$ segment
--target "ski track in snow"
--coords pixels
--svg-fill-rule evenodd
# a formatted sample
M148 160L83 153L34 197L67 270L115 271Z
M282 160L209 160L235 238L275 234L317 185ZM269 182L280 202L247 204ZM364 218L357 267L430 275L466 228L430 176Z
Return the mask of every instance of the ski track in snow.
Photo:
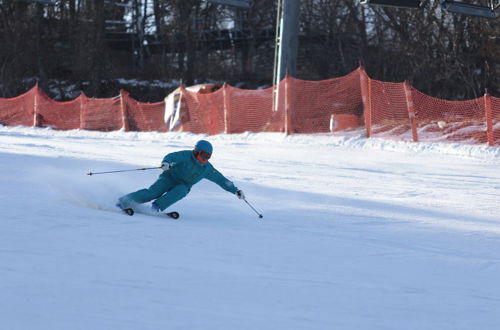
M406 142L363 138L361 130L341 134L291 135L269 133L207 136L183 133L56 131L47 129L0 126L1 215L0 228L0 330L56 329L288 329L495 329L500 323L500 207L500 148L469 145ZM166 153L192 147L199 138L211 140L215 149L211 163L246 193L248 199L265 218L261 219L244 203L206 180L194 186L189 196L174 206L182 218L177 220L141 214L128 217L113 207L118 196L150 185L160 173L156 170L89 176L88 171L104 171L157 166Z

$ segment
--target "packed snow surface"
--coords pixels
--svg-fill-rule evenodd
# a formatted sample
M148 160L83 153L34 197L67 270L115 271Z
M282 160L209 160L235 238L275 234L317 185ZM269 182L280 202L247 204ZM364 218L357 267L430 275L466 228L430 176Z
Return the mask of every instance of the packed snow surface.
M128 330L201 329L205 330L348 329L437 329L498 329L500 314L500 149L484 146L430 143L413 143L363 138L362 133L313 135L249 134L208 136L183 133L153 133L68 131L0 126L0 329L17 330ZM160 173L159 169L87 176L86 173L158 166L165 153L191 148L199 138L209 139L215 148L211 163L246 193L248 201L265 217L261 220L248 205L207 180L194 186L190 194L171 209L181 212L180 221L140 213L130 218L113 208L118 196L151 185Z

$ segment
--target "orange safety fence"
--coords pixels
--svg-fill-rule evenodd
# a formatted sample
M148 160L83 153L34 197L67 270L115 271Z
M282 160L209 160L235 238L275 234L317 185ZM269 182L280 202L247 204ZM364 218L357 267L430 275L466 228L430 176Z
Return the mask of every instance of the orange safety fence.
M429 96L412 87L408 82L398 83L382 82L369 78L365 72L361 72L360 79L363 103L365 125L368 136L427 142L443 141L467 143L487 143L491 146L500 145L500 99L487 95L476 99L463 101L448 101Z
M260 90L245 90L226 85L226 102L227 133L242 133L246 131L261 132L269 132L281 130L281 122L279 112L273 113L273 88L269 88ZM284 111L279 108L278 111Z
M8 126L25 126L48 127L61 130L77 129L107 131L121 130L128 131L180 131L207 134L254 132L317 133L336 131L364 126L368 137L389 138L410 141L448 141L464 143L487 143L491 146L500 146L500 98L487 95L473 100L459 101L449 101L435 98L422 93L406 82L397 83L374 80L360 67L346 76L320 81L305 81L288 76L277 85L270 88L257 90L243 90L226 84L212 92L193 91L183 86L175 91L176 97L169 102L144 103L135 100L125 91L121 91L119 96L111 98L89 98L83 94L71 101L61 102L53 100L36 86L22 95L12 98L0 98L0 124Z
M215 134L224 133L224 88L208 94L193 92L187 90L183 87L180 88L182 107L181 116L182 126L180 130L195 133Z
M56 129L63 130L77 129L80 128L82 110L81 112L82 105L85 100L85 96L83 94L71 101L65 102L60 102L53 100L37 87L35 90L34 106L34 110L33 110L36 120L33 125L39 127L52 127Z
M164 122L164 114L165 102L161 102L149 103L139 102L130 97L128 92L123 90L120 92L123 121L123 129L126 131L153 131L166 132L166 126Z
M0 98L0 124L8 126L16 126L20 125L25 126L35 126L35 111L34 113L35 105L35 98L39 89L35 87L23 94L13 98Z
M363 110L363 106L361 98L360 81L360 70L357 70L343 77L319 81L306 81L288 77L288 84L291 86L287 95L290 95L289 100L289 106L291 117L292 133L307 133L328 132L332 115L348 114L354 116L361 117Z
M366 110L364 114L365 120L367 124L367 136L392 138L391 137L407 140L412 140L411 134L412 126L408 110L404 84L378 81L368 78L366 91L368 94L367 99Z
M484 98L480 98L464 101L450 101L433 98L418 91L412 88L412 95L415 105L415 113L420 141L430 141L441 140L457 142L487 143L487 133Z

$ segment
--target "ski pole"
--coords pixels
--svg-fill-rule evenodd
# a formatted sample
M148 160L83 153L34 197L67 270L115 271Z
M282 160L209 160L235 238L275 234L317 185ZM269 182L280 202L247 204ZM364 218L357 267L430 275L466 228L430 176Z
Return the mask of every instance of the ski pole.
M107 171L105 172L90 172L86 174L90 176L92 175L101 174L103 174L116 173L121 172L138 171L143 170L158 169L162 167L160 165L160 167L142 168L126 170Z
M258 212L246 199L247 198L242 199L250 206L259 217L259 218L263 218L263 215Z

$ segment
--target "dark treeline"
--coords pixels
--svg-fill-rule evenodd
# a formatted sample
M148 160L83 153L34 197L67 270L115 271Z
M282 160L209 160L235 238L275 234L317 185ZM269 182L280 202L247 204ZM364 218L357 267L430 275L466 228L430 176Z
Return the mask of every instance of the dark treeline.
M211 81L227 82L231 84L243 83L242 88L254 88L272 85L277 1L254 0L251 9L237 9L196 0L57 0L50 5L25 1L0 0L0 97L14 97L26 91L36 82L52 97L61 101L75 97L63 91L68 84L92 97L109 97L117 95L120 88L128 89L134 98L143 101L159 101L172 89L146 87L123 87L117 78L162 81L181 80L187 85ZM297 78L311 80L334 78L347 74L362 64L371 77L378 80L399 82L407 79L418 89L431 96L454 100L470 99L483 95L486 90L499 97L499 65L498 21L458 15L441 11L438 1L430 0L424 11L360 5L359 0L302 0L301 5L301 20L298 71ZM61 92L54 95L58 87Z

